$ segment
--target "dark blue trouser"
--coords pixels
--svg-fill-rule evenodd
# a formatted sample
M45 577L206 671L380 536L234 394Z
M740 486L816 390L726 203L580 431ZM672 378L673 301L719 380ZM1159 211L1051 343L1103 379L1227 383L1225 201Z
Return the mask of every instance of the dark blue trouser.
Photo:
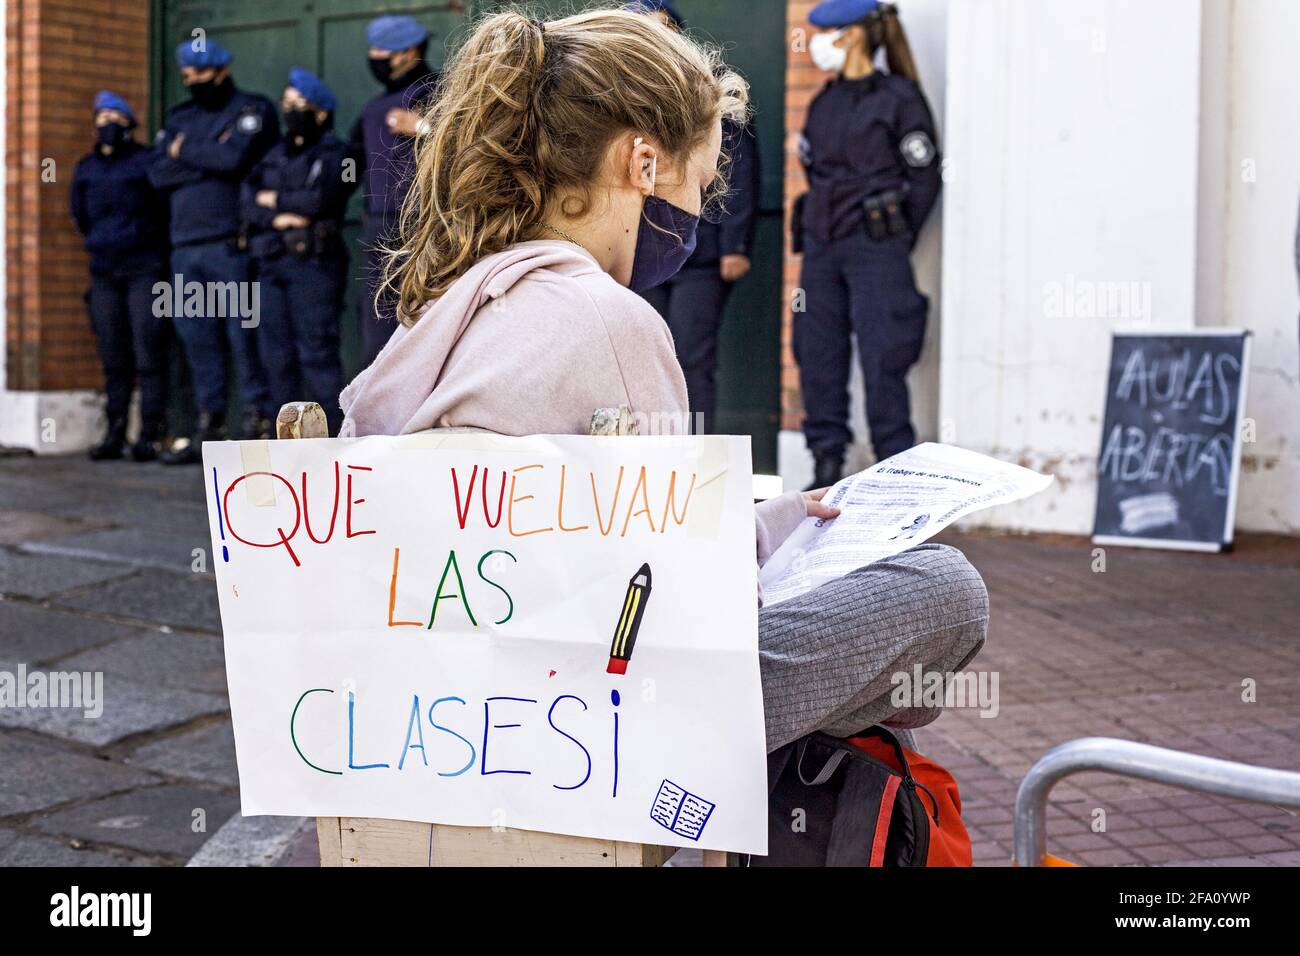
M255 411L268 418L274 415L256 344L256 331L252 318L242 319L233 303L257 303L246 284L251 280L248 259L232 247L228 239L176 247L171 253L172 281L182 283L182 304L186 299L186 286L194 281L205 285L205 304L225 304L199 317L173 314L173 320L192 373L196 403L201 411L224 414L227 409L227 348L234 360L244 412ZM224 286L227 282L240 284L238 289Z
M856 336L865 384L866 415L877 460L881 460L915 445L905 374L921 354L929 302L916 288L910 262L911 237L907 234L873 242L863 229L841 239L823 243L805 236L800 286L805 296L805 311L793 314L793 349L800 371L807 446L816 454L840 454L850 442L849 413L850 335Z
M287 402L306 400L318 402L324 409L333 435L343 420L338 398L343 386L339 344L339 323L347 277L347 257L300 259L287 254L256 265L257 277L260 283L262 311L258 332L258 347L268 377L272 399L277 408Z
M716 380L718 341L724 312L733 284L721 279L718 264L689 265L667 282L641 294L664 318L674 339L677 357L685 375L690 411L703 417L703 433L713 433L716 412Z
M138 382L141 395L141 420L145 433L158 433L164 423L165 405L166 343L162 316L155 315L153 287L161 279L158 272L149 272L132 275L92 274L86 300L104 375L108 419L112 422L126 420L133 387Z

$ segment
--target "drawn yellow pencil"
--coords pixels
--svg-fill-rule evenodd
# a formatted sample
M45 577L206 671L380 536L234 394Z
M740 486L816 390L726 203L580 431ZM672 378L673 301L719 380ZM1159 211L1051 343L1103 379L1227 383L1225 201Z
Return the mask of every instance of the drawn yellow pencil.
M644 612L651 590L651 573L648 563L642 565L629 581L624 603L613 638L607 672L613 674L625 674L635 643Z

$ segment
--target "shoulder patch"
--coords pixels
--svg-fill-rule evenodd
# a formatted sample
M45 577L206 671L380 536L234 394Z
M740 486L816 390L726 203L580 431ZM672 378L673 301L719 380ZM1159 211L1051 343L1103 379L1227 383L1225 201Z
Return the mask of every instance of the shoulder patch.
M936 150L931 139L925 131L918 130L906 134L901 141L899 149L905 162L913 168L923 168L928 166L934 161Z
M802 164L806 166L811 165L813 158L811 145L805 134L801 133L798 138L798 153Z
M254 109L248 109L241 113L236 124L238 130L241 134L248 135L253 135L259 132L262 128L262 119L260 113Z

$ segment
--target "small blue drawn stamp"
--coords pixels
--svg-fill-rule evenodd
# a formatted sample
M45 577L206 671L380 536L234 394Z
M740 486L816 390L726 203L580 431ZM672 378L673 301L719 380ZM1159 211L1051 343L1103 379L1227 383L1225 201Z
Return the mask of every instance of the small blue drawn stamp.
M687 791L666 778L661 785L649 814L655 822L678 835L698 842L706 823L717 805Z

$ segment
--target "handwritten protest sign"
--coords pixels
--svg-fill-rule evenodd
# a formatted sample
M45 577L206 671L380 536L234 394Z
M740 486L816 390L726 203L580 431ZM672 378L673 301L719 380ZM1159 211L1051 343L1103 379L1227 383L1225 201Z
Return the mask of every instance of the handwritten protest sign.
M380 817L471 826L500 826L637 842L763 853L766 848L766 763L759 665L749 442L725 437L502 437L476 432L411 436L204 444L204 463L244 814Z

